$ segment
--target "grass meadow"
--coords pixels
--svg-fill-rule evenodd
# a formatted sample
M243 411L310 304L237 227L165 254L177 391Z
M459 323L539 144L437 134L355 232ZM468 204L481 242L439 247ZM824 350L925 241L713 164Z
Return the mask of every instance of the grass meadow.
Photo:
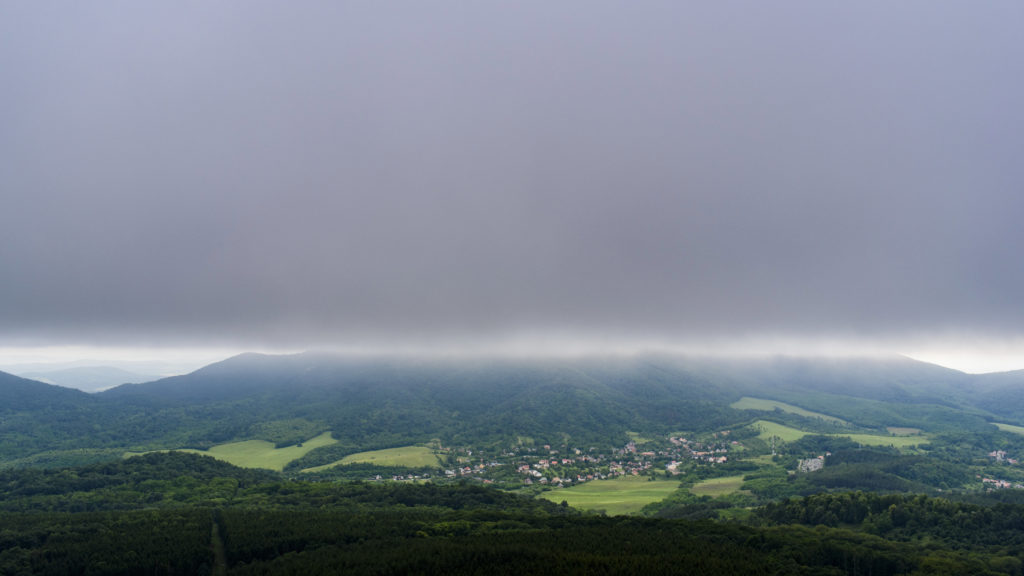
M818 418L828 422L844 425L848 424L848 422L839 418L808 410L786 403L773 400L764 399L749 397L743 397L738 401L731 404L730 407L737 409L750 410L773 411L776 409L786 412L806 417Z
M708 479L695 484L689 488L690 492L698 496L704 496L717 497L730 494L739 491L743 483L743 475L732 476Z
M612 479L596 480L568 488L557 489L541 493L540 497L558 503L564 501L573 507L585 510L603 510L610 515L624 515L636 513L646 505L663 499L680 487L678 481L666 479L658 479L651 481L649 477L635 476L621 476Z
M441 462L437 455L433 453L431 448L422 446L406 446L358 453L347 456L341 460L325 465L306 469L302 472L315 472L339 465L358 463L367 463L382 466L394 466L415 468L440 466Z
M809 433L773 422L763 420L759 420L750 425L761 431L757 437L770 443L771 437L775 436L785 442L790 442L798 440Z
M1024 427L1013 425L1001 423L994 423L999 429L1008 432L1024 435Z
M214 446L207 450L184 449L179 451L207 455L240 467L253 468L260 468L281 471L287 463L301 457L311 450L336 443L328 431L301 444L277 449L273 443L261 440L250 440L223 444ZM126 456L135 455L129 452Z
M865 434L827 434L830 436L847 437L856 442L868 446L893 446L897 448L911 448L929 442L929 438L918 430L916 435L887 435ZM751 425L761 431L757 437L768 442L774 435L784 442L793 442L811 433L794 428L768 421L760 420Z
M848 434L840 436L845 436L863 445L874 446L893 446L897 448L910 448L929 442L929 438L923 435L907 436L892 436L861 434Z
M899 427L886 427L887 431L894 435L899 436L912 436L921 434L922 432L919 428ZM1023 433L1024 429L1021 429Z

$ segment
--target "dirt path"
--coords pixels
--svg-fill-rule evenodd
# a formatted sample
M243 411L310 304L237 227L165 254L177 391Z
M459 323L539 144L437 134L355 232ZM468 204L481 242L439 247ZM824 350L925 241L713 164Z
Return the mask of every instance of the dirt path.
M227 562L225 549L223 541L220 535L219 524L215 513L211 531L211 544L214 554L214 565L212 573L215 576L226 576L227 572Z

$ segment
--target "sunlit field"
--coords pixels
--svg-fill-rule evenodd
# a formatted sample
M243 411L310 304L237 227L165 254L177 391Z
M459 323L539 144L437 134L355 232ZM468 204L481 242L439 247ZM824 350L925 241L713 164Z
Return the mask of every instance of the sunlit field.
M664 479L649 480L649 477L637 476L622 476L611 479L596 480L568 488L558 489L541 493L541 497L557 503L564 501L573 507L585 510L603 510L610 515L622 515L635 513L650 503L662 500L679 487L679 481Z
M903 436L890 436L863 434L849 434L847 435L835 435L838 436L845 436L862 445L877 446L893 446L897 448L909 448L929 442L929 438L925 435Z
M733 476L709 479L695 484L689 488L690 492L698 496L704 496L717 497L733 493L739 491L743 483L743 475Z
M407 446L387 449L363 452L352 454L338 461L325 465L304 469L303 472L314 472L340 465L356 463L367 463L382 466L391 466L417 468L439 466L441 462L437 455L432 452L431 448L420 446Z
M921 430L917 428L901 427L887 427L886 430L892 434L898 436L912 436L921 434Z
M802 416L821 419L825 421L832 422L839 424L848 424L848 422L839 418L820 413L807 410L793 405L778 401L772 400L749 397L743 397L738 401L731 404L730 406L735 409L773 411L776 409L786 412Z
M763 420L758 420L751 425L760 431L757 437L768 442L774 436L785 442L790 442L798 440L809 433L797 429L772 422Z
M1001 423L994 423L999 429L1008 432L1024 435L1024 427L1013 425Z
M929 436L919 433L914 435L886 435L864 434L826 434L830 436L846 437L860 444L872 446L893 446L899 448L911 448L921 444L929 442ZM773 436L784 442L792 442L812 433L768 421L760 420L751 425L760 431L758 438L769 442Z
M281 471L286 464L303 456L310 451L316 448L333 444L338 442L331 437L330 432L326 432L301 444L277 449L273 443L261 440L252 440L228 443L214 446L207 450L184 449L179 451L207 455L238 466L250 468L261 468ZM138 453L129 453L125 456L130 456Z

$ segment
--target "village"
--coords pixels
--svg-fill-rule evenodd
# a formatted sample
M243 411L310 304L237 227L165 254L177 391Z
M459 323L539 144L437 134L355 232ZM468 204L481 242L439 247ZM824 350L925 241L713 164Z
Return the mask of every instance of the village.
M450 479L475 479L485 484L496 485L509 489L528 487L539 489L546 487L561 487L622 476L664 475L669 476L684 474L692 466L722 464L728 461L730 451L744 448L741 442L730 439L731 430L724 430L692 439L678 435L672 435L659 440L631 440L620 448L602 450L591 447L585 449L568 445L519 445L505 449L500 453L488 453L484 450L464 447L449 449L448 464L442 471L444 477ZM407 476L395 476L392 480L415 480L421 477Z

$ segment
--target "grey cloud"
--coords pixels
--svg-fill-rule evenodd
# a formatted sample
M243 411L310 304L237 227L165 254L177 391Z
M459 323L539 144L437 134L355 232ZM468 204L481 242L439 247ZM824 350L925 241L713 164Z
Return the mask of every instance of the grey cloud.
M524 330L673 337L759 333L842 334L871 338L941 329L1019 336L1024 272L1017 263L1024 137L1024 60L1015 37L1023 8L1013 1L966 7L927 2L759 5L752 3L512 3L182 3L160 6L126 3L7 6L0 22L0 70L6 80L0 117L0 267L0 339L246 341L293 343L374 338L488 337Z

